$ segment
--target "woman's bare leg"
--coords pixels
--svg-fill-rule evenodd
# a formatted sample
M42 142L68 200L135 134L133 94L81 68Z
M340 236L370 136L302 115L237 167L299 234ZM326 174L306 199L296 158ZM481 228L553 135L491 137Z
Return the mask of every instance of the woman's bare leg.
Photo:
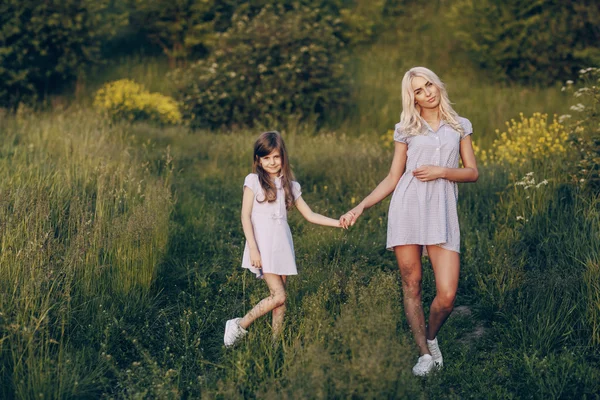
M271 295L263 299L242 318L239 323L240 326L245 329L253 323L256 319L285 304L286 297L285 286L285 282L280 275L265 273L263 277L269 288Z
M433 340L452 311L458 286L460 266L460 258L458 253L450 250L444 249L438 246L426 246L434 272L436 285L436 296L433 301L430 308L429 322L427 330L427 339Z
M422 246L418 245L405 245L394 247L395 253L402 279L404 310L412 333L421 355L430 354L426 342L425 319L422 304L421 292L422 276L421 254Z
M281 332L283 326L283 322L286 309L285 303L272 310L272 323L273 337L275 338L279 336ZM287 276L281 276L285 290L286 280Z

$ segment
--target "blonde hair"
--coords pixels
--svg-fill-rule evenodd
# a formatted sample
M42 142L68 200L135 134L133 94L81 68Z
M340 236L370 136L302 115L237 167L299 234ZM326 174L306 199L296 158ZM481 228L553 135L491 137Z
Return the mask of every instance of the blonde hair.
M458 114L453 110L444 84L434 72L424 67L414 67L407 71L404 76L402 82L402 101L403 109L401 113L399 127L400 131L408 135L419 135L424 134L423 121L420 115L421 107L415 103L415 96L411 85L412 81L415 77L421 77L430 82L438 88L441 95L439 106L440 118L444 120L462 136L464 136L464 129L461 125L458 119Z

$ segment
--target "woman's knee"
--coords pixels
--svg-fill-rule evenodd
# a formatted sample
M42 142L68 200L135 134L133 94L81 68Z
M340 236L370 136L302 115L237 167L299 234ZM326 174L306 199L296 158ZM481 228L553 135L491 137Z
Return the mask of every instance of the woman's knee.
M418 297L421 295L422 285L421 279L409 278L402 278L402 286L404 294L412 298Z
M452 311L455 302L456 296L456 291L450 290L441 290L443 291L438 291L436 295L438 301L438 305L444 309L448 311Z

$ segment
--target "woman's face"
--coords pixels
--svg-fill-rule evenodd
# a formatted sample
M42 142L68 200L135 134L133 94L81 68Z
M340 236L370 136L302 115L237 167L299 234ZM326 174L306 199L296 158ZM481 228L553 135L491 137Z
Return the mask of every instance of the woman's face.
M415 99L415 105L419 105L423 109L433 109L438 107L440 103L440 92L438 88L433 83L422 77L414 77L411 82L412 87Z

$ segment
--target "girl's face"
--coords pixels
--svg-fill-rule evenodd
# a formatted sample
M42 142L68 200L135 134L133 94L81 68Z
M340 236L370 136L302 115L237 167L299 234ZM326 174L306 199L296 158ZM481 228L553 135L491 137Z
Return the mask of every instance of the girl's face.
M440 92L438 88L433 83L422 77L414 77L411 82L412 87L415 99L415 104L420 106L423 109L434 109L438 107L440 103Z
M263 157L260 157L259 160L261 166L272 178L279 176L281 169L282 164L280 152L278 150L274 150L269 154Z

